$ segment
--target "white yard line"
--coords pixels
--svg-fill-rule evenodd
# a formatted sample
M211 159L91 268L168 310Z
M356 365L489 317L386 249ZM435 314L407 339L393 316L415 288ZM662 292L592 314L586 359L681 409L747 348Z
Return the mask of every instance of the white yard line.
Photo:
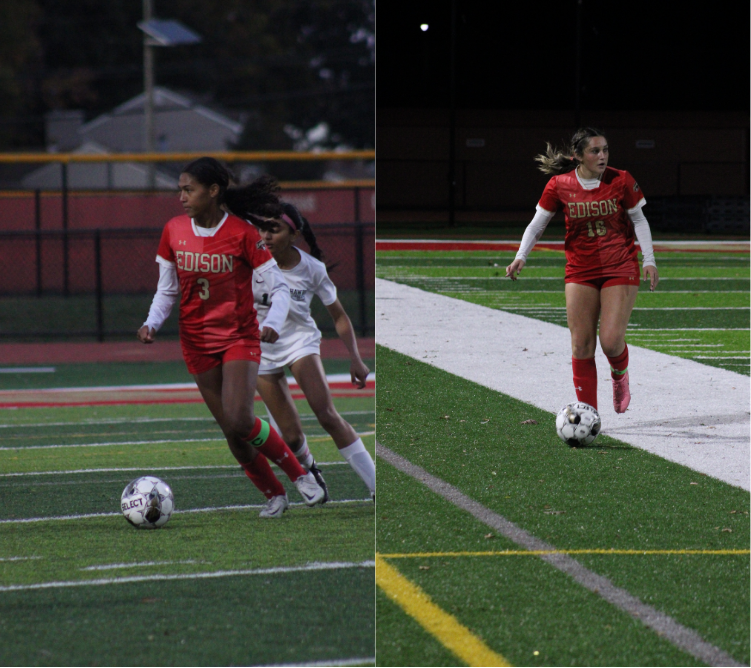
M361 562L314 562L302 566L288 567L281 567L241 570L229 570L188 574L159 574L144 576L134 576L89 580L46 582L37 584L0 586L0 592L32 590L73 587L121 584L150 581L188 580L227 577L292 573L297 572L329 570L337 570L351 568L372 568L376 565L374 561L365 561Z
M113 418L74 420L63 422L10 423L0 424L0 428L25 428L29 427L34 428L60 426L83 426L121 424L135 424L169 422L196 421L215 423L214 417L208 416L204 417L184 417L150 418L141 417ZM370 415L374 414L374 410L365 410L361 411L342 411L338 413L343 416L348 415ZM311 413L302 413L300 417L302 421L317 420L316 416Z
M127 467L125 468L100 468L54 471L44 471L26 472L6 473L0 474L0 478L30 476L62 475L96 473L125 472L138 472L146 470L144 467ZM239 471L242 469L238 463L233 465L212 465L190 466L179 466L151 468L149 470L156 471L206 470L225 469L230 469ZM318 461L315 463L319 466L348 465L347 461L332 461L334 462Z
M575 398L571 373L570 335L567 328L504 311L496 310L376 278L377 339L379 344L551 412L550 430L553 426L552 414ZM630 344L631 408L622 416L613 412L609 365L598 345L597 356L599 383L598 401L605 434L743 489L749 490L749 377Z
M124 563L108 564L91 566L79 568L80 571L93 571L114 570L123 569L168 565L179 564L177 565L188 564L205 564L211 562L207 562L195 560L179 560L177 561L158 561L146 562Z
M110 512L108 513L95 513L74 515L54 516L0 520L0 525L5 524L22 524L53 521L61 521L113 517L121 516L121 512ZM173 514L175 515L191 513L198 513L231 510L250 510L263 508L266 504L251 504L249 505L236 505L198 508L183 510L175 510ZM370 497L359 499L343 499L326 501L326 505L336 505L367 502L371 500ZM289 502L291 507L301 506L306 505L301 502Z

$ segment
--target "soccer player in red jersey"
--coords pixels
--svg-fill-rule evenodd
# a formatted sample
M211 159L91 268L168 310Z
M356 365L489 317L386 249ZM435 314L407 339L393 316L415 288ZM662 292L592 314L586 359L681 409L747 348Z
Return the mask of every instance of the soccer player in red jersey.
M275 342L286 318L289 305L289 289L282 274L255 227L246 221L248 211L263 211L268 218L282 217L281 206L274 192L279 189L273 178L263 177L246 186L232 187L230 172L214 158L200 158L185 167L179 178L180 200L187 215L172 218L164 228L157 256L160 272L158 287L147 319L136 335L144 343L152 343L156 332L168 317L180 292L180 338L185 361L210 411L222 429L232 453L247 475L269 501L261 512L261 517L280 517L288 507L285 490L270 468L267 458L272 459L292 480L308 506L323 501L324 492L311 473L305 471L282 439L268 423L255 416L253 408L260 357L260 341ZM259 332L252 291L254 274L263 277L274 304Z
M643 258L643 277L653 292L659 281L649 225L641 209L646 202L638 184L628 172L608 167L609 149L606 137L593 127L577 130L566 149L556 150L548 143L546 153L536 157L542 172L552 175L537 206L537 212L524 234L516 257L506 270L506 276L516 280L531 250L556 212L563 209L565 217L565 292L568 325L571 333L573 378L578 400L597 408L597 373L594 359L599 321L599 344L610 362L614 408L617 413L625 413L630 401L628 366L628 348L624 337L637 294L640 276L635 239L639 241Z

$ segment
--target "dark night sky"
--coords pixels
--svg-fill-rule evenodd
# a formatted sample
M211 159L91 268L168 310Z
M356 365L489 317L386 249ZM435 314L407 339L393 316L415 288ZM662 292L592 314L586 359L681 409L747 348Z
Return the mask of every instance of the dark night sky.
M583 0L582 22L582 108L593 110L746 110L749 104L749 17L746 2L731 10L729 2L694 5L638 0L624 2ZM498 0L457 0L457 107L462 108L569 109L575 108L576 0L503 2ZM377 53L376 96L378 107L449 106L450 0L383 0L377 7ZM430 24L428 32L419 31L422 22Z

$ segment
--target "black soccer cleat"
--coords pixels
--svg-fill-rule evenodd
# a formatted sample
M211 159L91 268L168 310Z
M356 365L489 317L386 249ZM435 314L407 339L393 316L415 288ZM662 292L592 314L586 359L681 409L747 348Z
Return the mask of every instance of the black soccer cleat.
M324 499L319 503L323 504L330 500L327 486L322 474L315 461L310 467L309 472L313 473L315 479L319 486L323 489L324 493Z

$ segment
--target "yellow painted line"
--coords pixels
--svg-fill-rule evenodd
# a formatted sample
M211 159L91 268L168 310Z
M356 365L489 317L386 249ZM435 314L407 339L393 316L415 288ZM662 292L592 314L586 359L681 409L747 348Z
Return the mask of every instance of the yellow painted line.
M376 553L376 582L389 598L402 608L408 615L416 620L426 631L432 635L443 645L469 666L511 666L505 658L491 649L480 639L454 617L437 606L423 590L403 576Z
M41 163L62 162L67 163L80 162L184 162L205 156L209 156L229 162L242 161L264 161L285 160L292 161L349 160L374 160L375 150L355 150L343 152L332 151L312 152L286 151L227 151L199 152L130 153L81 154L73 153L0 153L0 163Z
M382 554L385 559L444 557L471 557L494 556L537 556L553 554L589 554L612 555L747 555L751 553L750 549L736 550L695 550L691 549L671 550L633 550L601 549L589 549L563 550L542 550L536 551L522 550L445 552L402 553Z

